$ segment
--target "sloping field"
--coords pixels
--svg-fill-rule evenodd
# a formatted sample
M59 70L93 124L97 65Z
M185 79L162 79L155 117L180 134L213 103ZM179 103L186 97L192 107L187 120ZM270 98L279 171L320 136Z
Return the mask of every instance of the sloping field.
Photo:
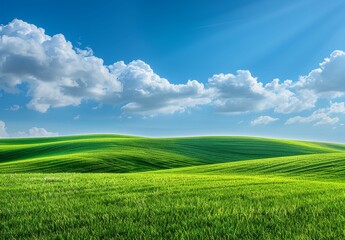
M345 150L344 145L243 137L212 137L157 139L107 135L91 135L74 137L34 139L4 139L0 141L0 239L345 239Z
M312 179L325 181L325 180L345 182L345 152L341 153L331 153L315 154L295 156L261 159L249 161L243 161L210 165L184 168L164 171L159 171L162 173L199 174L210 175L243 175L248 176L283 177Z
M48 173L61 172L105 172L109 173L139 172L216 163L220 163L255 159L307 154L339 152L345 149L343 145L336 144L314 143L297 141L242 137L205 137L183 138L167 138L163 139L132 137L113 135L87 135L83 136L22 139L0 139L0 172L4 173L15 172L34 172L39 173L44 172Z

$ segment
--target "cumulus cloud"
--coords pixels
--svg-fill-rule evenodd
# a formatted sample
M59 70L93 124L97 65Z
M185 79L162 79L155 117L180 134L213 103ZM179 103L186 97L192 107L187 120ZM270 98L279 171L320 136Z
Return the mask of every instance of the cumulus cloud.
M280 83L279 79L275 79L265 84L259 81L249 71L245 70L237 71L237 75L229 74L219 74L212 76L209 80L209 86L214 92L213 104L218 111L231 113L258 112L272 109L276 112L286 114L307 110L315 107L319 98L333 98L340 97L345 95L345 52L336 50L320 64L319 68L312 70L307 76L301 76L299 80L295 82L291 80L286 80Z
M336 50L327 58L320 64L319 68L313 70L306 76L302 76L297 84L297 87L306 89L310 89L314 91L321 97L336 98L344 95L345 91L345 52L338 50Z
M5 122L4 122L0 120L0 138L13 137L45 137L58 136L59 134L55 132L50 132L43 128L34 127L30 128L27 132L20 132L12 134L9 134L7 131Z
M249 70L240 70L233 74L216 74L209 78L205 85L195 80L190 80L183 84L174 84L156 74L148 64L140 60L136 60L129 63L119 61L109 65L105 65L103 60L95 56L90 48L82 50L74 47L61 33L51 36L46 34L44 29L17 19L5 25L0 25L0 89L9 93L18 93L20 85L25 85L24 89L28 89L26 93L31 99L26 106L43 113L52 108L78 105L85 101L91 100L102 106L106 104L119 105L124 113L129 115L136 114L147 116L154 116L158 114L171 114L185 111L189 109L204 105L212 105L218 112L229 113L260 112L272 109L275 113L288 114L313 109L320 98L334 98L345 95L345 52L336 50L320 64L319 68L312 70L308 75L300 77L298 81L274 79L265 84L252 75Z
M345 114L345 103L343 102L334 102L336 103L331 103L329 107L327 108L322 108L315 111L309 116L304 117L300 116L296 116L288 119L285 124L304 123L315 123L312 125L316 126L321 125L333 125L339 122L340 118L333 115L336 114Z
M172 84L166 79L161 77L154 73L150 66L142 61L138 60L132 62L127 65L123 62L116 63L111 67L112 71L117 78L123 85L122 99L123 105L122 110L128 113L135 113L143 115L155 115L158 113L169 114L177 112L184 112L186 109L200 105L206 104L210 102L210 98L207 90L205 89L204 84L194 80L190 80L185 84Z
M264 110L268 108L266 98L267 98L265 90L262 83L258 82L256 78L253 77L249 71L239 70L236 75L230 74L217 74L212 76L208 81L209 86L213 91L214 104L217 110L221 112L241 113L242 112L259 111Z
M194 80L183 84L172 84L167 80L156 75L149 65L139 60L126 64L120 61L109 66L104 65L103 60L94 56L91 49L83 50L73 48L71 43L67 41L61 33L53 36L46 35L43 29L16 19L6 25L0 26L0 89L13 93L17 91L17 86L26 83L29 89L27 93L32 99L27 106L42 113L52 107L77 106L84 100L92 99L102 103L117 104L123 104L122 109L127 112L149 115L154 115L158 113L167 113L182 112L191 107L209 102L204 85Z
M251 124L252 126L261 125L266 125L270 123L274 122L278 120L278 118L274 118L269 116L259 116L259 117L255 119L252 122L251 120Z
M67 41L62 34L51 36L46 35L44 29L35 26L16 19L6 25L0 26L0 88L8 92L17 92L17 86L21 84L27 84L29 89L27 94L32 98L28 105L28 107L41 112L45 112L52 107L60 107L72 105L79 105L82 100L91 99L101 100L106 97L116 99L117 95L122 89L121 83L116 78L110 71L108 67L104 65L103 60L94 56L91 50L82 50L74 49L71 43Z
M329 108L324 111L328 112L329 114L336 113L340 113L345 114L345 103L343 102L336 102L332 103L331 101L331 104Z
M237 75L229 74L219 74L215 75L208 80L210 88L213 92L214 99L213 103L218 111L222 112L233 113L258 112L270 109L274 109L275 112L288 114L286 113L297 112L314 107L317 99L315 95L311 91L303 90L295 91L293 82L290 79L280 83L279 79L275 79L265 85L252 76L250 72L246 70L238 70Z
M58 136L58 133L52 132L50 132L43 128L33 127L29 129L27 135L29 137L45 137Z
M0 138L4 137L8 137L8 134L6 130L6 126L5 122L4 122L0 120Z

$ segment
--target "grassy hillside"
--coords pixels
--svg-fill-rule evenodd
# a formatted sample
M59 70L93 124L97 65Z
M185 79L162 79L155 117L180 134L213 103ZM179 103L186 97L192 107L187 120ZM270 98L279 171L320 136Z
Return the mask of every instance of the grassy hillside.
M159 172L163 173L197 174L212 175L241 175L248 176L283 177L308 179L337 181L345 182L345 152L339 153L331 153L315 154L295 156L261 159L250 161L245 161L226 163L192 167L162 171Z
M164 139L133 137L114 135L87 135L81 136L46 138L18 139L0 139L0 173L27 172L45 173L66 172L137 172L200 165L214 163L220 163L263 158L319 153L339 152L345 149L343 145L285 140L268 139L244 137L205 137L183 138L168 138Z
M89 135L68 137L31 139L0 139L0 239L345 239L345 145L243 137L209 137L157 139L109 135Z

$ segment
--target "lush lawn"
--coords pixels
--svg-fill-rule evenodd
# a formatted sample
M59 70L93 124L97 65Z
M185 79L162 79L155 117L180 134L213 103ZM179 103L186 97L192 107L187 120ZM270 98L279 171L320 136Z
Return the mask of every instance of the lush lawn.
M18 239L22 238L43 239L88 239L93 238L140 239L212 239L216 238L247 239L345 239L345 183L310 181L270 177L248 177L239 175L161 174L145 173L143 174L36 174L0 175L0 239Z
M0 239L204 239L345 239L345 154L343 145L240 137L219 137L156 139L108 135L57 138L0 140L0 232Z

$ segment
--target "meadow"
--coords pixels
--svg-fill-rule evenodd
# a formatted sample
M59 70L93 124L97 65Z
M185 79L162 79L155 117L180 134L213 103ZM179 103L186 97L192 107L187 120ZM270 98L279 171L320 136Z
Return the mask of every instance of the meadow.
M0 239L345 239L345 145L287 140L244 137L149 138L113 135L88 135L65 137L20 139L0 139Z

